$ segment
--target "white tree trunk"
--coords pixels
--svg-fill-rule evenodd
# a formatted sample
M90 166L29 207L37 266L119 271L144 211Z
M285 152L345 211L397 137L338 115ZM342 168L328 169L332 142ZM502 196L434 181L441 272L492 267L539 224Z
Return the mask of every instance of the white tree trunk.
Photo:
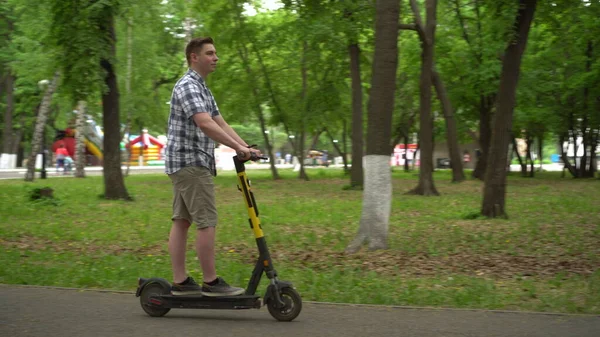
M44 128L46 124L53 93L55 92L58 83L59 73L56 72L52 80L47 88L43 98L37 118L36 125L34 132L31 152L27 164L27 171L25 177L25 181L33 181L35 178L35 163L37 154L39 153L42 146L42 139Z
M75 165L76 168L75 173L75 177L80 178L85 178L85 163L86 165L85 151L84 132L86 117L86 101L79 101L77 110L78 110L76 121L76 143L75 158L76 156Z
M362 244L368 241L370 250L387 249L387 238L391 208L392 192L390 163L390 157L382 155L368 155L364 157L364 183L362 215L360 221L359 230L354 240L350 243L346 249L346 253L354 253L361 249Z

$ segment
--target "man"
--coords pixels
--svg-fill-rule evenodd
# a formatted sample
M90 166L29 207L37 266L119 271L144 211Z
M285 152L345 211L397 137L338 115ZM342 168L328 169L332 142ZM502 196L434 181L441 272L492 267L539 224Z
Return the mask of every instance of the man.
M173 272L173 280L172 291L173 295L200 294L207 296L230 296L243 294L244 289L230 286L216 274L214 245L217 216L215 202L213 178L216 174L214 148L216 142L233 148L241 160L250 159L251 152L261 155L259 151L248 148L247 143L241 139L222 117L212 94L206 85L205 78L215 70L218 59L213 40L208 37L192 39L186 47L186 56L189 68L185 75L177 82L172 92L165 159L166 171L172 181L174 193L172 223L169 239L169 250ZM186 273L185 264L186 245L188 229L194 222L197 228L196 243L196 251L203 273L203 285L199 285Z

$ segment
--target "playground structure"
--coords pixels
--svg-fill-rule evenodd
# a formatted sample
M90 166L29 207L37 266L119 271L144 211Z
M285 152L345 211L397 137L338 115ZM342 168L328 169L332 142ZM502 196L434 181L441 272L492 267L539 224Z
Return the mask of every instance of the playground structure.
M129 141L125 146L126 148L130 150L129 164L132 166L141 166L164 165L164 154L163 150L166 144L162 141L150 135L147 129L142 130L142 134Z
M419 164L419 159L418 148L417 144L407 144L409 149L405 149L405 144L397 144L394 148L393 155L391 159L391 166L403 166L408 159L408 164L411 165L412 161L416 159L417 167Z
M83 129L83 138L85 146L85 153L87 160L85 161L87 165L102 165L103 155L103 134L99 126L98 127L92 119L88 119ZM52 145L52 152L54 153L61 143L63 144L67 150L71 158L76 159L76 130L72 128L67 128L64 130L58 130Z

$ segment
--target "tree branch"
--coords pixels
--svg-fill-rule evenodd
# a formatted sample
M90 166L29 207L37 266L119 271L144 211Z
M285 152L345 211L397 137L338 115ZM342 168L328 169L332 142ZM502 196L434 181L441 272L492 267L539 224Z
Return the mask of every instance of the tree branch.
M461 13L460 8L460 0L454 0L455 6L456 15L457 15L461 28L463 35L463 37L469 46L471 46L471 42L464 23L464 19Z
M423 22L421 18L420 11L417 4L416 0L410 0L410 3L414 18L416 29L422 42L424 43L428 43L425 33Z
M417 31L417 27L416 24L399 24L398 27L399 30L410 30Z

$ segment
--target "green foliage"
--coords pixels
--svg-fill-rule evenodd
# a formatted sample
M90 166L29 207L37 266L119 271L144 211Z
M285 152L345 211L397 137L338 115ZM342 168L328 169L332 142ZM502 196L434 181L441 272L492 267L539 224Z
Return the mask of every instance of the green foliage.
M62 82L55 95L47 136L51 141L52 127L63 128L69 125L77 99L87 99L89 115L102 125L100 94L105 90L100 60L108 57L111 37L98 29L107 18L114 17L116 33L116 58L112 62L116 69L121 98L122 124L131 116L133 134L146 127L153 134L165 134L171 88L186 69L184 50L187 36L213 36L220 58L218 69L207 80L227 121L233 124L249 126L247 137L260 145L264 142L258 111L262 111L266 130L275 130L276 149L285 149L288 134L313 133L326 126L335 138L342 139L344 124L349 140L351 108L348 45L357 42L360 48L364 103L369 94L371 64L373 55L374 2L369 0L328 1L322 0L283 0L284 7L273 11L261 10L251 16L244 10L249 6L260 7L260 2L236 0L197 1L107 0L77 0L61 1L7 0L0 4L0 61L0 76L11 72L15 77L15 109L12 128L25 130L25 143L33 132L32 126L41 97L40 80L49 79L56 70L63 70ZM597 55L600 50L599 6L597 1L558 0L539 3L522 65L513 129L515 136L534 134L536 138L562 134L571 129L578 133L587 128L600 129L597 98L600 94L600 66ZM478 129L480 98L495 94L498 87L502 53L514 31L512 27L517 1L439 1L436 36L436 67L445 83L454 109L461 142L472 142L471 134ZM415 31L402 30L399 39L398 85L393 127L407 127L411 115L418 109L421 43ZM438 112L435 123L436 141L445 138L445 129L439 104L435 99L432 110ZM401 15L402 24L414 23L408 1L403 1ZM4 112L5 96L3 89L0 93L0 107ZM329 140L324 136L317 146L325 149ZM303 87L302 66L306 69L306 88ZM585 54L590 42L592 46L591 58ZM407 132L416 133L418 122Z
M116 60L111 59L110 52L113 38L104 28L107 21L112 19L117 10L119 0L99 0L95 1L79 0L68 1L52 0L50 9L52 21L49 40L58 48L56 60L56 65L63 73L63 85L72 95L74 102L88 99L93 93L106 90L103 85L104 74L100 65L100 60L108 60L113 64Z

